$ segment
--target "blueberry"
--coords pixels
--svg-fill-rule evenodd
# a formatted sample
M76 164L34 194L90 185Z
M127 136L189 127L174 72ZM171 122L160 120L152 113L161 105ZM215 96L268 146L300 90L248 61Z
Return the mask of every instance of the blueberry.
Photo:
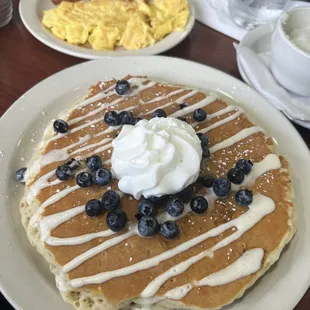
M246 175L250 173L252 169L253 163L251 160L241 159L239 160L238 160L236 164L236 168L238 168L242 170Z
M18 182L24 183L25 182L24 175L27 169L28 168L21 168L17 170L15 174L15 180Z
M189 105L186 103L181 103L179 106L180 109L183 109Z
M55 132L60 133L64 133L68 132L69 128L68 124L64 120L58 119L54 121L53 126Z
M123 111L118 114L118 117L119 121L118 119L119 124L123 125L126 124L130 124L133 117L132 113L129 111Z
M153 217L145 216L143 216L139 219L138 224L138 231L141 236L145 237L149 237L153 235L158 231L159 227L158 221Z
M239 190L235 195L235 199L236 201L239 205L243 205L247 206L251 204L253 200L253 195L252 191L251 191L247 189L241 189L243 190Z
M233 168L228 171L227 176L228 180L235 184L241 184L243 181L245 176L243 171L241 169L235 168Z
M144 216L142 214L138 213L136 215L135 213L135 217L138 221Z
M207 147L203 147L205 148L202 148L202 159L209 159L211 155L210 151Z
M65 165L69 166L72 171L76 170L77 169L81 166L80 162L76 160L73 158L65 162Z
M135 125L141 120L143 119L139 117L133 117L130 122L131 125Z
M202 183L204 187L208 188L212 187L214 182L214 177L210 174L208 174L204 176L201 179L201 183Z
M193 194L193 187L194 186L190 185L184 189L176 195L179 198L183 201L188 201L192 198Z
M202 196L196 196L191 200L190 205L192 211L198 214L201 214L207 211L208 207L208 201Z
M85 211L88 216L92 217L100 215L103 211L103 207L101 202L99 201L101 200L93 199L87 202L85 206Z
M170 200L169 200L167 204L166 210L168 214L174 217L180 216L183 213L184 209L184 203L178 198L174 198Z
M100 168L95 172L94 183L98 185L106 185L110 183L112 179L112 174L110 170L104 168Z
M182 121L187 123L187 121L186 117L178 117L178 119Z
M110 191L105 192L102 197L102 203L105 210L110 211L114 210L119 206L120 202L120 197L118 193L112 190L108 190Z
M153 117L158 117L162 118L161 117L165 118L167 117L166 112L162 109L157 109L153 112L152 116L153 114Z
M64 181L70 179L72 175L72 171L68 165L62 165L58 167L57 168L55 173L58 180Z
M109 111L105 114L104 119L105 123L109 126L118 126L119 124L119 120L118 115L116 111Z
M93 182L92 181L92 175L90 173L84 172L80 172L82 173L77 174L76 179L76 183L81 187L87 187L91 186Z
M150 201L154 203L154 204L158 204L162 199L163 197L150 196L148 199Z
M139 213L145 216L151 217L149 216L155 216L157 212L155 205L156 204L148 199L144 199L138 203L138 207Z
M87 158L86 160L86 164L88 168L92 171L95 171L101 168L103 164L102 161L101 157L97 155L93 155L93 156Z
M231 189L231 182L226 178L219 178L215 180L213 186L213 190L216 196L217 195L219 197L225 197L230 193Z
M206 114L205 110L198 108L200 109L196 109L193 113L193 119L196 121L200 122L205 120L207 116L207 112Z
M164 238L168 239L172 239L178 236L180 231L178 225L175 221L165 221L160 227L160 233Z
M117 210L110 211L107 215L106 221L108 226L112 231L116 232L120 231L125 228L127 221L127 217L126 213L123 210L119 209L115 209Z
M209 142L208 138L205 134L201 133L197 133L197 135L200 140L202 148L207 147Z
M126 80L118 80L115 87L115 92L119 95L126 95L130 93L130 83Z

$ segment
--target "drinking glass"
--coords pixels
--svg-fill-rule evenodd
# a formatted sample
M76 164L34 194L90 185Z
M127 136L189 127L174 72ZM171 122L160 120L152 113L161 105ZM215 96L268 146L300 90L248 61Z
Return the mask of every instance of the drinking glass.
M259 25L268 23L276 20L291 0L229 0L229 10L230 16L235 23L240 26L247 29L251 29Z
M12 0L0 0L0 27L3 27L9 23L12 17L13 8L12 7Z

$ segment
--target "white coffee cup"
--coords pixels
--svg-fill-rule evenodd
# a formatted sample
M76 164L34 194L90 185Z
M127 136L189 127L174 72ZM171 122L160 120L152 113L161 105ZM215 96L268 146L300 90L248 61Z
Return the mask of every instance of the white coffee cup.
M293 30L310 27L310 7L297 7L299 8L294 8L282 14L278 21L272 37L272 52L271 69L274 76L281 85L292 92L305 96L310 96L310 53L296 46L290 39L289 35Z

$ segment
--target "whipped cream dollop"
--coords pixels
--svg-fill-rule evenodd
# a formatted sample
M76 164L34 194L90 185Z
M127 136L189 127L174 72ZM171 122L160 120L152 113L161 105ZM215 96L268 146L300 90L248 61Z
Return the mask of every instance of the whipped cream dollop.
M135 126L129 125L124 125L118 137L112 141L113 151L111 159L113 173L119 181L118 186L121 191L132 195L138 200L142 195L146 198L153 196L159 197L168 194L173 194L179 192L198 179L202 154L200 141L192 127L186 123L175 118L168 117L166 118L153 118L150 120L141 120Z

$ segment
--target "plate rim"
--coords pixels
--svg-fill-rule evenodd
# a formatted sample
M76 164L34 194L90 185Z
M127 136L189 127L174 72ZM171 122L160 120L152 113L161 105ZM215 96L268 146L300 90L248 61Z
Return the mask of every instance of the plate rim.
M33 37L45 45L61 53L76 57L83 59L93 60L102 58L117 57L121 57L144 56L160 54L165 52L180 44L191 32L195 24L195 9L192 2L188 0L190 13L188 22L185 28L185 30L172 32L164 38L153 45L142 49L136 50L112 51L98 51L71 44L61 40L54 36L50 39L45 39L43 35L34 29L34 27L42 27L41 21L39 19L33 23L31 20L31 15L35 15L37 19L37 3L43 0L20 0L18 7L19 13L23 24ZM172 36L177 36L173 41ZM34 6L32 1L36 1ZM53 36L49 32L48 35ZM171 41L169 45L169 37Z
M23 96L26 96L37 91L46 83L54 80L67 73L73 72L80 67L87 66L107 61L106 59L102 59L83 63L72 66L50 76L40 82L27 91L26 93L14 102L11 106L3 115L0 120L0 129L3 125L4 121L11 116L9 115L16 112L13 110L18 110L23 103ZM262 100L269 105L266 99L241 81L217 69L187 60L174 57L158 56L152 56L150 57L125 57L128 59L135 60L143 62L155 58L154 60L162 59L166 61L175 61L187 63L192 66L198 66L204 69L201 70L208 70L211 75L212 72L230 79L234 82L238 84L246 87L249 92ZM270 107L282 120L290 129L299 141L298 141L306 152L308 165L310 162L310 154L307 146L302 138L297 131L281 112L280 112L270 105ZM294 298L291 298L291 304L292 308L297 305L297 304L308 288L310 283L310 274L308 274L304 286L299 291L299 293L294 295ZM3 284L3 278L0 281L0 290L8 301L10 302L15 309L22 310L23 308L14 299L7 290ZM0 217L0 224L4 219ZM310 236L308 239L308 244L310 241ZM4 241L0 240L0 245ZM0 184L0 190L1 188L1 182ZM4 228L0 228L1 231ZM1 264L0 269L1 271Z

